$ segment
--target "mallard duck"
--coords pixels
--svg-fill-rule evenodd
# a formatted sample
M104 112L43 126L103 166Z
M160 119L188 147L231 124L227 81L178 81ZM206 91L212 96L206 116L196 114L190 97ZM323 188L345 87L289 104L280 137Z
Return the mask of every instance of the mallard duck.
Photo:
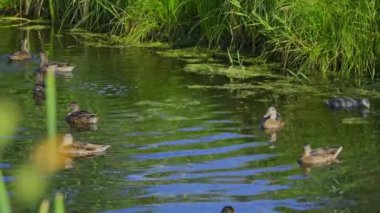
M97 131L98 129L97 124L95 123L93 124L83 124L85 125L77 124L69 124L70 128L71 131L74 132L91 131Z
M333 162L335 161L338 162L337 158L343 148L342 147L334 148L325 148L311 149L311 145L307 144L305 145L304 146L304 152L302 156L299 161L300 163L305 164L320 164L324 163Z
M74 101L69 104L69 109L70 107L71 111L66 117L65 120L71 125L80 125L93 124L97 123L98 119L98 117L94 114L93 113L81 110L80 109L79 104L76 102Z
M57 67L55 68L57 72L71 72L74 68L75 66L69 63L63 62L52 62L48 64L53 66Z
M53 69L56 73L64 73L71 72L74 68L74 66L68 63L62 62L53 62L49 63L48 60L48 58L45 52L41 50L40 55L41 61L40 66L37 71L46 73L47 69L49 68Z
M324 101L328 107L335 109L343 109L362 108L370 108L370 104L367 98L358 98L360 99L354 98L342 97L340 98L333 98L329 100L326 100Z
M279 129L283 127L285 123L286 122L281 121L281 117L280 115L275 108L276 107L271 106L270 108L269 106L267 113L262 117L260 125L262 129Z
M221 213L235 213L235 211L233 207L231 206L224 206L222 210L221 209Z
M42 50L39 54L41 60L40 65L35 71L35 73L41 73L46 74L49 69L56 71L54 70L56 70L56 66L55 65L51 65L48 63L48 59L46 53L43 51Z
M19 60L17 61L31 59L32 57L32 56L29 51L27 47L28 40L27 39L23 39L22 42L21 50L16 52L9 55L9 59L12 60Z
M104 154L104 152L111 146L109 145L103 145L87 143L74 141L73 136L70 134L65 134L63 138L63 140L60 146L59 147L59 152L62 154L67 155L71 157L87 157L99 155Z

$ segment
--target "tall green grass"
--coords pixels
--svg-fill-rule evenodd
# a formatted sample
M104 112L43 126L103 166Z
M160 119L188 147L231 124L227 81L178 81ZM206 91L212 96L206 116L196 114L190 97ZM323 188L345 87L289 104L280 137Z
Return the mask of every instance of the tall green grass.
M164 41L183 46L200 45L218 49L233 49L256 55L262 55L271 60L282 62L284 70L295 70L304 74L320 73L324 75L357 76L374 76L379 73L376 69L380 52L379 47L380 2L376 0L343 0L339 1L323 0L123 0L76 0L70 1L58 0L51 4L42 0L6 0L10 8L21 8L22 13L34 17L53 18L51 10L55 12L55 19L59 20L62 26L66 24L71 26L84 28L90 31L105 32L121 36L128 42ZM18 2L23 2L21 7ZM49 6L55 7L49 10Z
M55 76L55 72L53 68L50 68L47 73L46 80L46 101L47 117L46 115L47 121L47 127L48 137L49 139L53 139L55 138L57 133L56 120L56 95Z

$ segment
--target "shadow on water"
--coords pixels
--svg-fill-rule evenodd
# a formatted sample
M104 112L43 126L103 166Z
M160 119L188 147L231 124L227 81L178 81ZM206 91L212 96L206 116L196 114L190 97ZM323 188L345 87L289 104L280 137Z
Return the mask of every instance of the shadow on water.
M71 77L57 76L58 131L62 133L71 131L80 140L112 145L106 156L76 161L73 168L59 173L51 181L51 188L65 192L67 208L74 212L219 212L224 205L231 205L239 212L288 212L307 211L322 212L338 210L375 211L380 191L379 126L379 84L363 89L348 88L346 95L360 96L364 94L371 102L371 110L362 118L358 112L343 111L333 112L324 106L323 100L342 90L335 85L318 84L304 90L300 85L281 82L292 90L277 89L273 86L269 89L264 85L272 83L264 78L251 80L261 86L241 84L239 89L234 89L227 78L182 72L183 62L168 58L163 58L146 49L130 48L122 49L98 48L85 45L68 34L58 37L51 37L45 32L32 31L30 35L31 51L36 54L43 42L50 58L71 62L77 65ZM3 38L0 43L0 96L12 97L22 110L23 117L13 144L8 148L0 165L6 176L6 182L13 182L12 172L28 155L33 146L45 133L45 114L43 105L35 105L32 89L34 84L33 70L40 64L38 57L23 63L8 63L6 54L15 50L18 44L15 39L20 32L14 29L0 29ZM316 147L343 145L342 164L312 169L306 177L297 164L304 143L309 143ZM69 129L64 119L67 114L67 103L77 100L85 109L101 116L96 129ZM270 105L276 105L286 123L282 131L265 133L258 128L261 117ZM355 122L358 116L361 122Z

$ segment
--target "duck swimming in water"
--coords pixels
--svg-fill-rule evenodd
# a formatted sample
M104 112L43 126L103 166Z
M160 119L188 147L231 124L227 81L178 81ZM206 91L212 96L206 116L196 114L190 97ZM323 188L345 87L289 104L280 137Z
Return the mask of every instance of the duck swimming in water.
M70 134L65 134L63 138L63 140L60 146L59 147L59 152L70 157L87 157L99 155L104 154L106 150L111 146L109 145L103 145L87 143L82 142L74 141L73 136Z
M9 59L15 61L27 60L32 58L32 56L29 51L27 47L28 40L26 39L25 38L22 42L21 50L16 52L9 55Z
M56 66L52 65L51 66L48 62L48 59L46 53L43 51L42 51L39 53L41 62L40 61L40 66L35 70L35 74L39 73L46 74L49 69L54 70L55 72Z
M341 151L342 151L343 147L333 148L323 148L311 149L311 145L307 144L305 145L304 146L304 152L302 156L298 161L302 164L320 164L334 162L339 162L337 158Z
M75 101L74 101L69 104L69 108L71 109L71 112L66 116L65 121L71 125L86 125L93 124L97 123L98 119L98 117L94 114L90 112L82 110L80 110L79 104Z
M49 65L57 67L56 68L56 72L60 72L64 73L67 72L71 72L75 67L75 66L69 63L65 62L53 62L49 63Z
M342 97L338 98L340 97L337 98L333 98L329 100L326 100L324 101L328 107L335 109L346 109L361 108L365 108L369 109L370 108L370 104L367 98L358 98L360 99L354 98Z
M280 113L278 113L275 107L271 106L270 108L269 106L267 113L263 116L261 120L260 125L262 129L279 129L283 127L285 123L284 121L281 121L281 118Z
M53 62L49 63L48 60L47 54L43 51L40 52L40 57L41 61L40 66L36 71L37 72L41 72L46 73L47 69L50 68L54 69L55 72L59 74L60 73L70 73L74 68L74 66L68 63L62 62Z

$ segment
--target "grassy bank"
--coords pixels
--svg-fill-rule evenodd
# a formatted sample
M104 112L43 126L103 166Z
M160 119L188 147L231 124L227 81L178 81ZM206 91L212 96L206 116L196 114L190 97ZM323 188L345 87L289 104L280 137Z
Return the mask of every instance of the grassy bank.
M295 70L306 74L319 73L346 76L369 76L374 77L380 73L376 67L380 53L379 37L380 3L376 0L343 0L339 1L323 0L151 0L140 0L110 1L106 0L56 1L28 0L24 1L8 0L3 0L0 6L4 14L39 18L56 19L55 23L84 28L90 31L105 32L123 36L125 41L134 43L138 42L161 41L168 42L178 46L184 46L203 45L211 48L234 49L255 55L263 55L270 60L282 62L284 70Z

